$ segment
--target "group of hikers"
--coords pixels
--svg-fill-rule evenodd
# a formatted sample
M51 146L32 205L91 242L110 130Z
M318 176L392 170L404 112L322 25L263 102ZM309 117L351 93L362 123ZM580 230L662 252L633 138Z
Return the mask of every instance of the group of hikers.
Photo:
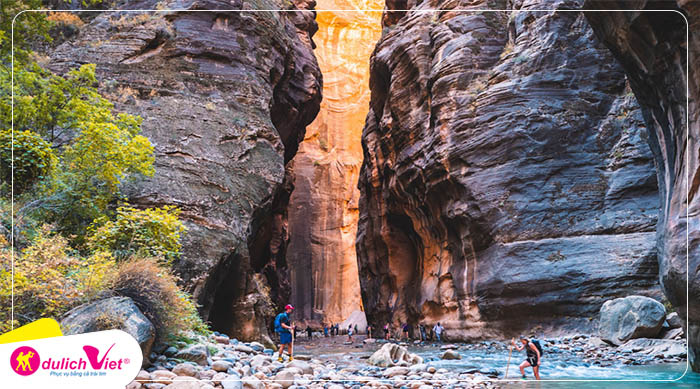
M294 310L293 305L287 304L284 311L276 316L274 323L275 332L279 335L280 343L278 354L278 362L284 362L283 356L285 347L287 347L289 356L289 361L293 361L293 334L296 334L296 326L291 324L289 316ZM526 350L526 360L521 363L519 367L522 378L526 379L525 368L532 367L535 378L540 380L539 368L543 351L541 345L537 340L520 337L520 344L515 343L515 339L511 339L512 346L518 351ZM444 332L444 328L439 322L431 328L427 334L425 325L421 323L417 327L421 341L433 340L433 335L438 342L442 342L442 336ZM333 323L330 327L324 324L324 336L334 336L339 334L339 325ZM411 327L405 322L401 327L403 335L402 339L409 340ZM384 338L389 341L392 329L390 323L386 323L384 327ZM353 333L357 333L357 325L349 325L347 329L348 338L352 343L352 337ZM308 338L311 339L313 331L309 325L306 329ZM368 338L372 338L372 327L367 325L367 330ZM508 362L510 364L510 355Z
M431 341L435 340L442 343L444 328L439 321L434 326L427 331L426 326L422 323L418 324L416 328L419 335L415 340L426 341ZM406 323L401 324L401 332L402 336L396 336L396 339L408 341L412 339L411 334L412 327ZM390 323L385 323L383 330L385 340L391 340L392 328ZM371 339L371 326L368 326L368 334Z

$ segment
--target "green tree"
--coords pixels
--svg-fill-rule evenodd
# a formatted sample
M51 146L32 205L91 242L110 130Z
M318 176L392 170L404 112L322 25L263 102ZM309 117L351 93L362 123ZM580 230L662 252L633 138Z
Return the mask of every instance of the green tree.
M179 219L180 210L170 206L142 210L128 207L118 207L115 219L110 221L105 217L96 220L88 231L87 246L94 251L101 251L112 252L117 259L123 259L133 256L163 258L167 265L179 256L181 247L180 239L185 227Z

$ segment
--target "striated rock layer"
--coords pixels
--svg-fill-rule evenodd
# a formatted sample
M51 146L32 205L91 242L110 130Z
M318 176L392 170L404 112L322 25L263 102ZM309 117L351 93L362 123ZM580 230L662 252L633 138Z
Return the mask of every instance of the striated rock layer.
M583 1L519 1L420 1L407 12L395 12L406 4L387 2L383 33L370 60L371 104L363 134L364 160L358 183L361 191L357 249L364 305L371 325L387 322L442 322L449 340L537 331L592 331L602 302L614 297L640 294L660 298L657 277L655 230L659 204L656 176L642 116L622 70L606 47L598 41L581 12L526 12L530 9L579 9ZM515 12L456 12L449 9L485 10L512 7ZM438 13L416 12L431 8L447 9Z
M661 283L666 296L682 318L689 345L689 359L695 371L700 371L700 200L697 195L700 184L700 127L698 99L700 95L700 73L697 66L700 43L698 32L700 25L700 4L692 1L658 2L640 0L635 2L617 1L586 1L586 7L590 9L620 9L632 12L590 12L586 15L597 34L620 62L630 80L630 84L641 106L648 130L652 152L657 165L661 202L657 239ZM635 11L639 9L667 9L677 11L646 13ZM679 12L687 16L687 22Z
M271 324L274 304L289 298L289 284L284 252L286 245L286 211L292 180L285 177L285 165L293 156L308 124L316 117L321 99L321 74L312 50L311 38L316 28L311 2L299 1L293 3L271 0L254 2L235 0L144 0L118 3L115 8L132 9L179 9L183 11L132 13L120 11L100 14L75 37L58 47L52 55L52 68L62 72L84 63L95 63L105 93L120 109L144 117L143 132L155 146L155 176L126 188L130 201L141 207L175 205L180 208L188 229L183 246L183 256L174 264L184 282L202 305L201 313L216 329L244 339L260 338ZM195 12L204 9L297 9L304 11L291 13L253 12Z
M380 12L354 12L318 11L317 18L319 29L314 38L317 45L315 51L324 79L323 99L319 115L307 128L306 136L293 160L294 188L289 205L289 243L287 254L291 279L291 300L296 309L295 317L337 323L349 317L352 312L361 310L361 299L355 245L357 229L359 192L357 184L362 157L361 134L368 108L369 96L369 57L380 33ZM320 9L360 9L381 8L377 1L342 1L320 0L316 7Z

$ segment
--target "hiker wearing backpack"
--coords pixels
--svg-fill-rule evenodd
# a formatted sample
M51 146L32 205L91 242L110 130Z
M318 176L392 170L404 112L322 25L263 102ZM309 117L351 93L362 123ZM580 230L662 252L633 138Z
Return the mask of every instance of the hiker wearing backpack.
M293 361L292 331L296 329L290 325L289 315L295 309L292 305L289 304L285 306L285 311L277 315L274 322L275 332L279 333L280 340L280 344L278 358L278 362L283 362L283 353L285 345L288 345L289 361Z
M522 377L524 380L526 377L524 370L527 367L532 367L536 380L540 380L539 372L539 368L543 351L539 341L533 339L531 341L524 337L520 337L521 345L516 345L515 339L512 339L512 345L519 351L525 349L526 353L526 360L519 366Z

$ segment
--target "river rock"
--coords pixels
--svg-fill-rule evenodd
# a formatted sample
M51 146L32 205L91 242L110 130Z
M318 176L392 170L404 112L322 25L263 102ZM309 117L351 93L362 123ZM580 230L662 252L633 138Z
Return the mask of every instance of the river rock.
M255 353L255 350L249 346L242 344L238 344L234 346L234 350L237 351L246 353L251 354L251 353Z
M655 339L639 338L630 340L618 347L618 351L627 352L627 351L637 353L646 354L655 357L660 355L665 358L676 357L683 357L687 356L685 343L681 341L661 339Z
M588 20L602 42L611 50L626 72L629 82L644 113L650 145L658 168L660 204L657 244L660 280L667 298L676 309L682 321L688 320L686 331L690 351L688 358L694 371L700 372L700 304L692 304L700 295L700 279L693 270L700 268L700 211L700 198L697 194L700 183L700 158L697 143L700 138L700 114L697 102L700 98L700 72L695 64L700 47L700 35L695 27L700 20L700 9L695 1L682 0L663 2L663 8L678 11L664 13L665 17L648 17L649 13L635 11L639 9L656 10L660 3L648 0L630 2L622 0L586 0L586 7L605 11L585 13ZM691 269L693 276L688 278L687 269ZM686 63L689 51L691 64ZM684 34L689 25L689 35ZM691 305L685 305L688 297ZM691 103L686 107L686 98Z
M449 0L386 3L384 31L370 60L370 108L362 135L364 158L359 180L360 195L357 253L362 290L369 323L378 325L390 318L411 317L431 323L442 322L451 341L527 331L535 326L560 328L565 319L568 328L592 332L602 300L642 293L660 297L657 274L656 237L659 203L656 173L641 111L626 82L622 67L598 40L583 14L572 12L542 12L426 13L425 8L453 7ZM470 1L469 9L570 9L582 6L583 0L531 0L506 2Z
M202 389L202 383L195 378L187 376L178 376L173 379L173 382L165 387L167 389Z
M294 384L295 372L291 370L285 369L277 373L274 378L274 382L279 384L283 386L281 387L287 388Z
M661 335L661 339L672 339L681 338L683 334L684 333L682 328L672 328L666 331L662 331Z
M206 366L209 354L206 346L202 344L194 344L183 349L178 352L175 356L175 358L184 360L194 362L202 366Z
M214 371L219 372L227 372L230 367L231 369L232 365L229 361L219 360L212 363L211 367Z
M220 383L223 389L242 389L243 385L242 381L237 378L239 377L233 377L226 380L222 380Z
M252 367L257 369L271 362L271 357L264 355L255 355L250 361L251 368Z
M167 370L156 370L150 373L150 380L155 383L164 384L166 385L171 383L171 381L178 375Z
M410 370L406 367L396 366L387 369L383 371L383 376L387 377L404 376L408 374Z
M627 297L606 301L600 309L599 330L600 337L605 341L616 345L620 345L630 339L649 337L656 337L659 333L665 319L666 314L665 309L662 304L655 300L644 296L631 296Z
M262 352L265 348L262 343L256 342L252 342L251 341L250 346L255 352Z
M171 12L97 12L80 31L50 53L50 69L62 74L84 63L95 63L103 95L115 103L115 109L143 117L142 132L155 147L155 175L126 184L122 190L132 206L145 208L173 205L182 210L180 217L188 228L182 242L182 255L173 265L186 289L194 291L194 299L202 305L199 311L216 330L246 340L258 340L267 335L267 327L275 315L271 297L262 291L270 290L283 301L290 297L288 273L282 271L268 276L263 272L279 260L275 255L283 255L286 244L286 207L291 189L291 179L285 167L295 154L309 124L319 112L322 78L313 49L312 37L317 27L312 10L316 2L300 0L240 3L216 0L144 0L137 3L117 0L113 8L177 9ZM285 8L297 12L227 12L242 7L253 9ZM223 11L219 12L191 12L202 9Z
M444 360L457 360L461 359L461 355L457 352L453 350L447 350L442 354L441 354L440 358Z
M368 361L369 364L377 366L386 367L398 365L402 363L410 364L419 364L423 362L423 358L415 354L410 354L406 348L392 343L385 344L371 356Z
M70 335L112 329L120 329L132 335L138 342L143 354L144 364L148 363L148 358L155 339L155 327L143 314L134 302L129 297L113 297L78 306L66 313L60 323L64 335ZM117 326L114 328L104 328L105 321Z
M264 389L265 387L264 383L259 379L258 378L253 376L248 376L250 377L245 377L241 380L243 388L248 389Z
M312 367L308 362L296 359L296 356L295 359L292 361L286 364L285 368L294 368L299 369L302 374L313 374L313 369Z
M198 375L198 369L193 365L189 363L180 363L173 367L172 372L177 375L180 376L184 376L197 377Z
M668 323L669 327L673 329L682 327L683 323L682 321L676 312L672 312L666 316L666 322Z
M222 384L222 381L229 379L229 375L226 373L221 372L217 372L211 377L211 381L215 384ZM234 376L230 378L232 379L236 379L239 377L235 376Z

